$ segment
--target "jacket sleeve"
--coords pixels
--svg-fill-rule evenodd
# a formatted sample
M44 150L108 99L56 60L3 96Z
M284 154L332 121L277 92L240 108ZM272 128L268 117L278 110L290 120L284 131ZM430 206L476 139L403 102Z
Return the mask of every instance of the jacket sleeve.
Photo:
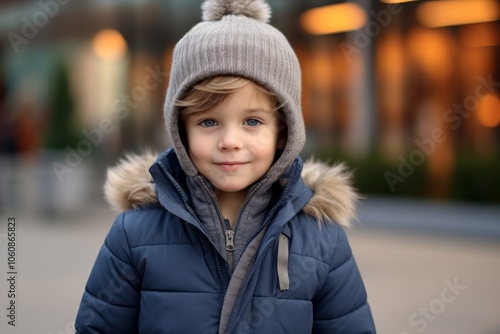
M117 333L138 333L137 327L140 298L140 279L134 267L124 224L126 215L124 212L116 219L101 248L87 283L85 289L77 315L75 326L77 333L104 333L108 334Z
M337 241L329 267L329 272L324 284L316 295L313 301L314 305L314 318L313 333L329 333L370 334L376 332L370 308L367 302L367 294L359 271L352 253L345 232L338 225L336 229L338 233Z

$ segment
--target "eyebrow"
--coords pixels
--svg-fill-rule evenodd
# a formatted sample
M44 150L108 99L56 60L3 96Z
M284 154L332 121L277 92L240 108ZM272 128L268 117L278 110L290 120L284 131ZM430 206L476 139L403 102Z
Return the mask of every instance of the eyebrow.
M256 108L247 108L249 109L244 109L244 112L251 113L257 113L274 114L275 112L276 111L272 109ZM197 118L197 117L202 118L206 115L208 114L215 113L219 113L222 111L209 110L208 111L199 113L193 114L188 115L188 117L192 117Z
M260 108L248 108L250 109L246 109L245 111L250 112L260 112L269 113L273 113L273 110Z

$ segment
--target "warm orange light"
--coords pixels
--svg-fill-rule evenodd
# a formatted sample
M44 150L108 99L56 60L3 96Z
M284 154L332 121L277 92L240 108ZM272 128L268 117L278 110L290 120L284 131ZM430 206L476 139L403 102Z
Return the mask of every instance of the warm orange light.
M101 31L94 36L92 43L93 49L96 54L101 58L108 61L117 60L121 59L126 54L127 50L127 45L125 40L121 34L117 30L111 29L107 29Z
M391 4L403 3L408 2L412 2L417 0L380 0L381 2Z
M477 118L481 124L487 127L496 127L500 125L500 99L497 95L489 94L482 98L477 112Z
M354 3L347 2L339 4L325 6L308 10L301 15L300 22L302 27L307 33L320 35L344 32L356 30L361 28L367 23L367 15L364 9L360 6Z
M450 60L456 55L456 50L455 41L452 33L446 30L436 30L420 28L413 28L407 36L407 54L413 59L417 61L419 65L431 79L433 81L441 82L444 85L449 85L448 81L453 75L454 68L453 64Z
M422 3L417 9L417 15L418 19L422 25L432 28L467 24L496 21L500 19L500 4L494 0L444 0L442 1L431 1Z
M469 47L488 47L500 45L500 33L499 28L497 23L484 23L482 24L477 24L465 26L460 28L459 36L461 41L464 46Z

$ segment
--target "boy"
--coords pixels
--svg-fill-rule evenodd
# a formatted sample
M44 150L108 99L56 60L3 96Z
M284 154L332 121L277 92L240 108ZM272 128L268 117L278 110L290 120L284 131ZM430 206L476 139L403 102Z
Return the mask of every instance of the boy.
M305 141L305 131L300 106L300 68L294 53L284 36L268 24L269 9L263 0L207 0L203 5L203 22L191 29L176 46L165 105L165 119L174 148L162 153L155 162L153 157L133 157L109 172L105 193L112 204L124 212L117 218L99 254L89 279L77 317L76 328L78 333L376 333L364 287L341 225L348 225L353 214L356 195L348 184L348 176L342 168L310 163L303 164L298 155Z

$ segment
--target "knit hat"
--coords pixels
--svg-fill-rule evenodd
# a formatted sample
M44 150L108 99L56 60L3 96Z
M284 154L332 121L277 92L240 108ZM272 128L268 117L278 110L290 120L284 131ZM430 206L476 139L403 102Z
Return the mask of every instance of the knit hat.
M181 139L179 128L179 108L173 106L175 102L184 98L193 85L208 77L224 75L239 76L252 80L263 86L276 96L286 118L287 130L287 142L280 157L267 173L267 177L274 181L293 161L302 150L305 140L305 129L301 109L301 76L300 67L296 56L285 36L275 28L268 24L271 14L268 4L263 0L207 0L202 4L203 21L192 28L177 44L174 50L169 83L164 108L165 121L169 135L182 167L188 175L195 176L198 172L188 155Z

